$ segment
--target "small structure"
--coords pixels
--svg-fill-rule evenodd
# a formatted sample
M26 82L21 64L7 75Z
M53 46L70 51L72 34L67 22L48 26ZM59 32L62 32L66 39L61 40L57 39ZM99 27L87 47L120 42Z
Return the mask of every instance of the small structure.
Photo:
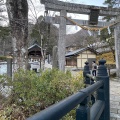
M94 50L91 48L87 47L85 48L77 49L77 50L66 53L65 58L66 56L66 66L68 67L72 67L83 68L84 67L84 63L87 61L88 61L91 68L92 64L92 61L96 61L96 56L98 53Z
M28 57L30 65L31 66L30 70L35 70L33 71L38 72L41 67L42 59L43 58L42 51L41 47L39 46L37 41L35 41L32 46L31 45L28 49Z

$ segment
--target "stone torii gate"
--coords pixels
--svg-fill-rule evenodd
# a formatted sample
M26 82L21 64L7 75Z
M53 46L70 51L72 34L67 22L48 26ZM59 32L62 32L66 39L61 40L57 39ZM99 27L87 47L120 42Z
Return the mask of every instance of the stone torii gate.
M120 10L120 9L114 8L110 8L104 7L94 6L79 4L69 3L56 0L41 0L41 3L45 5L45 9L48 10L55 11L59 11L60 13L60 14L59 18L55 18L51 17L50 19L52 19L52 23L59 24L59 32L58 49L58 56L59 62L58 60L59 68L59 69L64 71L65 69L65 49L66 31L66 25L71 25L73 24L65 19L65 18L67 15L67 13L71 13L84 14L89 15L91 14L91 10L98 10L98 14L97 19L99 15L100 16L117 16L119 14ZM116 60L116 66L118 73L119 78L120 76L120 30L119 23L116 28L115 26L115 42ZM80 24L86 26L90 25L90 21L84 20L75 20L75 19L73 20ZM100 22L91 25L98 25L96 26L102 27L110 25L110 23L108 22ZM93 20L96 19L95 15L93 19Z

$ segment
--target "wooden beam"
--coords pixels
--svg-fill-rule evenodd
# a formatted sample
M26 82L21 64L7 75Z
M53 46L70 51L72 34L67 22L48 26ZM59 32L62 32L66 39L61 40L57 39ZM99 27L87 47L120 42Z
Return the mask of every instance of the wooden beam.
M40 0L42 4L44 4L46 9L49 10L58 11L65 10L70 13L86 14L88 15L90 14L90 10L91 8L94 9L98 9L100 10L99 15L100 16L115 16L119 14L120 10L120 9L114 8L103 7L97 6L85 5L81 4L69 3L56 0Z
M60 17L58 16L55 17L45 16L45 22L55 24L60 24ZM90 26L89 23L89 21L87 20L82 20L74 19L70 19L72 20L78 24L85 26ZM108 22L106 22L98 21L98 24L95 26L93 27L101 27L108 26L112 23ZM68 20L66 20L66 25L75 25L72 23Z

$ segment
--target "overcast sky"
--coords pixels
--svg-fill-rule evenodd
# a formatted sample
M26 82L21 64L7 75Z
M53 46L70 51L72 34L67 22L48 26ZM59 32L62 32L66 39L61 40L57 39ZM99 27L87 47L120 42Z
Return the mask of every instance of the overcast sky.
M90 5L103 6L103 4L105 0L58 0L61 1L66 1L74 3L83 4Z

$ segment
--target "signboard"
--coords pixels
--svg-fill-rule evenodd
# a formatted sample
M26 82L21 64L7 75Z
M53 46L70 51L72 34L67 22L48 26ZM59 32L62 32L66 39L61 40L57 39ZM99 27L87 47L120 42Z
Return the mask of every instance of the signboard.
M89 18L89 25L97 25L98 23L99 11L99 9L91 9L90 15Z

